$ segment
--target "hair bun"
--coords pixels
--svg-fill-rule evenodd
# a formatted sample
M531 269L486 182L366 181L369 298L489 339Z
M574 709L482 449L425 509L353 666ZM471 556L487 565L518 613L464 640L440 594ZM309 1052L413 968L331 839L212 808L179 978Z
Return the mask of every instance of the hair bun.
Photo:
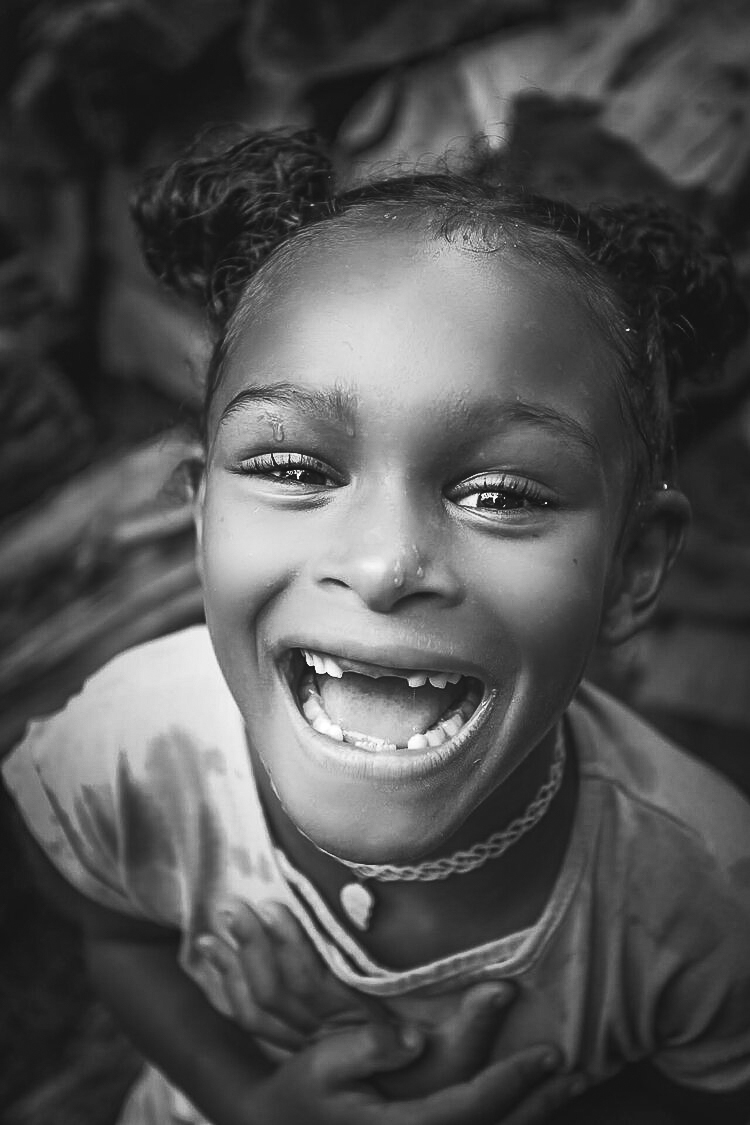
M663 205L646 203L598 208L591 213L605 240L598 254L599 260L617 273L623 282L645 287L651 294L652 310L657 316L665 355L670 389L674 390L683 379L707 379L714 376L730 349L741 341L748 327L748 310L739 280L724 242L718 235L708 233L690 217Z
M234 308L240 290L271 252L296 228L302 225L313 209L328 202L332 192L332 165L314 132L278 130L253 133L235 141L223 130L205 134L169 167L150 170L130 207L140 235L145 261L157 278L181 295L199 299L215 322L223 324Z

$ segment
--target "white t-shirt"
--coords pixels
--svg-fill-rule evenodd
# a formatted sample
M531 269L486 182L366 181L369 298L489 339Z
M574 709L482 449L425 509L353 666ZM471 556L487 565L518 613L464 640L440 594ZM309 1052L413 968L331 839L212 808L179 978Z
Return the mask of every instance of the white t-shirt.
M3 767L4 777L32 833L59 870L79 891L108 907L181 930L180 964L218 1008L223 1009L216 973L195 945L199 934L222 931L222 910L238 900L286 902L334 973L353 987L380 997L395 1010L429 1019L471 980L513 979L519 995L503 1023L499 1051L544 1041L557 1043L568 1067L602 1080L630 1062L648 1057L673 1081L708 1091L729 1092L750 1083L750 806L728 782L666 741L624 707L593 687L582 685L566 716L568 742L577 756L580 786L574 829L557 882L541 917L528 929L427 965L398 973L374 962L272 844L257 795L241 717L220 671L205 627L197 626L125 652L96 674L57 716L31 723L25 738ZM203 1120L158 1074L149 1070L126 1110L124 1121L159 1124Z

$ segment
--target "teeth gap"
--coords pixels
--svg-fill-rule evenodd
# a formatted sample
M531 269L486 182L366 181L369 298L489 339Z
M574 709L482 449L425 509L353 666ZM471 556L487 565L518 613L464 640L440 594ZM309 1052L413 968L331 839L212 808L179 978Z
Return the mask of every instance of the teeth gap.
M405 747L394 744L362 732L346 730L331 720L324 710L320 696L318 680L319 675L332 674L339 678L343 673L333 660L334 669L333 674L325 665L330 658L324 658L319 654L301 650L302 668L296 687L296 693L298 705L308 724L318 731L340 742L345 742L371 752L393 752L404 749L415 750L443 744L456 736L472 718L481 701L483 690L481 683L471 677L457 676L455 680L432 685L444 688L449 682L463 682L463 690L460 696L453 701L432 727L423 732L416 733L410 737Z

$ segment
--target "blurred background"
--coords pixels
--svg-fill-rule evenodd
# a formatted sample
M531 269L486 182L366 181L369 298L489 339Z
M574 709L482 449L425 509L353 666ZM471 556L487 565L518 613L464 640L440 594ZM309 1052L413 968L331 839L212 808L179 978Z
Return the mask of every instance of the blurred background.
M128 219L128 196L145 168L168 159L200 129L216 123L313 127L331 144L343 180L399 162L426 168L480 136L494 171L583 206L594 199L653 197L680 207L726 236L750 293L750 4L738 0L420 0L2 0L0 21L0 756L20 737L28 718L55 710L106 659L128 646L202 619L188 502L176 471L190 449L208 343L199 311L178 304L148 279ZM690 749L711 761L750 793L750 349L736 351L720 384L694 391L677 426L682 482L694 508L695 523L653 629L612 657L601 654L591 673ZM139 1062L89 994L71 931L40 902L23 869L5 814L0 823L0 1116L7 1125L109 1125Z

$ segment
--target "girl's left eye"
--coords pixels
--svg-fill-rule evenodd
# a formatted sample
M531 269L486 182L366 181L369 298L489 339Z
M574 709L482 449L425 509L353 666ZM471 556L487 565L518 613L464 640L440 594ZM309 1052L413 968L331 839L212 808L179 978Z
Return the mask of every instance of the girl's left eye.
M242 460L239 464L239 472L247 476L266 479L287 487L302 489L318 489L335 487L338 482L337 476L331 468L323 462L303 454L282 452L264 454Z
M516 477L510 474L499 474L495 476L487 475L468 479L455 486L449 493L449 498L460 507L472 509L487 515L498 515L506 518L525 513L530 514L553 506L554 498L546 489L527 478Z

